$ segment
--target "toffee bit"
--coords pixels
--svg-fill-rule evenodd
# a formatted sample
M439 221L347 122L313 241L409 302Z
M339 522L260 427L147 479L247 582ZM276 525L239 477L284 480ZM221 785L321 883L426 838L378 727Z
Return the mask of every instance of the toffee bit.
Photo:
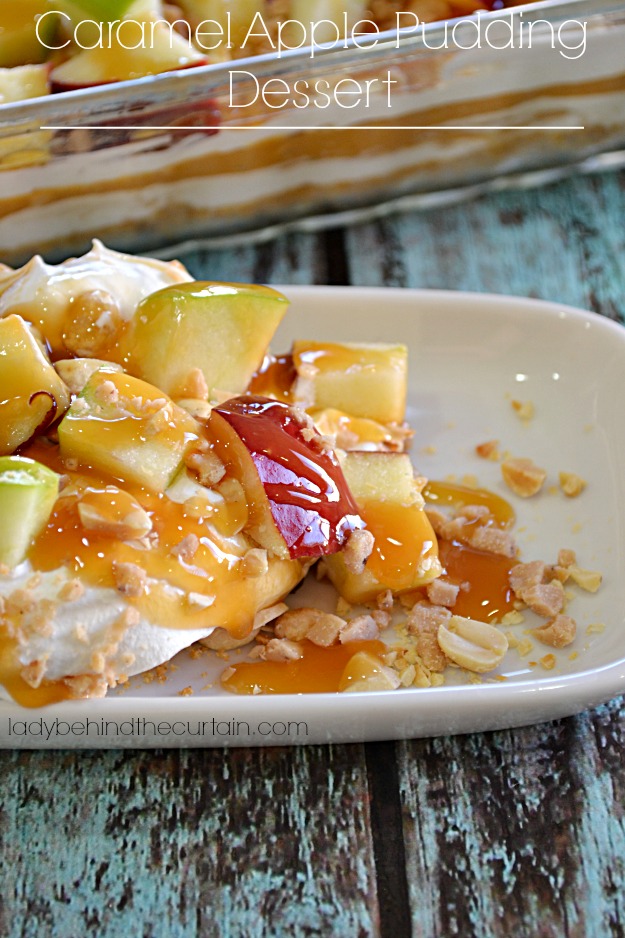
M532 630L532 635L542 643L557 648L562 648L572 643L576 636L577 626L575 620L566 615L558 614L551 620L544 625Z

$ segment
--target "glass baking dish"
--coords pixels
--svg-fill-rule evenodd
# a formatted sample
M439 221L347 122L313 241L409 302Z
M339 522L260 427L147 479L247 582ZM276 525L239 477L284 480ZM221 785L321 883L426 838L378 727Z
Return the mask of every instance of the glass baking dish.
M373 205L415 193L445 193L537 169L578 164L599 153L619 152L625 145L625 4L608 0L547 0L481 15L479 28L464 22L430 24L417 34L391 34L339 48L268 55L0 106L0 260L15 265L38 251L52 259L85 249L95 235L116 248L145 251L193 237L219 237L305 217ZM301 89L311 92L305 107Z

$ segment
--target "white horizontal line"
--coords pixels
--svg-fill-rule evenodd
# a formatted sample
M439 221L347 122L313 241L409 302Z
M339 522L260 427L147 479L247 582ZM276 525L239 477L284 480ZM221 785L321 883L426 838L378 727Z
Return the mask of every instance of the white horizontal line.
M230 130L237 131L262 131L266 132L279 131L352 131L356 130L377 131L576 131L585 131L584 125L556 125L552 126L538 125L422 125L414 126L398 125L394 126L358 125L328 125L293 125L289 126L267 125L253 125L195 126L110 125L42 125L40 131L71 131L76 130L105 131L143 131L150 130L171 132L180 131L194 131L199 132L212 130L221 132Z

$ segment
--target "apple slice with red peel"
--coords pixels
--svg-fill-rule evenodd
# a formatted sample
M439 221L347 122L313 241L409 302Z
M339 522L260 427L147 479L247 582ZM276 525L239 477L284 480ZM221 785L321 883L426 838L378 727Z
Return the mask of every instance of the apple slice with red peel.
M247 496L249 515L246 531L262 546L277 556L286 558L317 557L333 553L344 547L351 532L364 526L335 454L323 445L320 438L304 414L285 403L258 396L239 396L213 409L208 426L217 453L233 476L242 484Z
M188 68L206 64L208 60L195 49L186 39L175 32L171 33L165 24L155 23L153 31L148 32L151 44L130 49L117 42L105 46L86 49L55 68L50 75L54 91L66 91Z

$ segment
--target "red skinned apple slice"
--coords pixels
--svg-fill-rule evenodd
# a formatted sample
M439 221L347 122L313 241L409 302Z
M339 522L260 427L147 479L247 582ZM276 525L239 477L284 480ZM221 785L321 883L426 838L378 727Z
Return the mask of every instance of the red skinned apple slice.
M208 426L216 451L234 477L240 481L246 493L249 511L248 533L261 545L279 557L318 557L339 551L353 530L364 527L334 452L324 447L305 416L287 404L261 397L241 396L228 401L213 410Z
M135 78L207 64L207 59L182 37L176 33L171 34L165 25L154 24L154 31L149 33L151 44L135 48L127 47L115 42L108 46L86 49L55 68L50 75L54 91L66 91ZM126 41L130 47L137 37L130 42Z

